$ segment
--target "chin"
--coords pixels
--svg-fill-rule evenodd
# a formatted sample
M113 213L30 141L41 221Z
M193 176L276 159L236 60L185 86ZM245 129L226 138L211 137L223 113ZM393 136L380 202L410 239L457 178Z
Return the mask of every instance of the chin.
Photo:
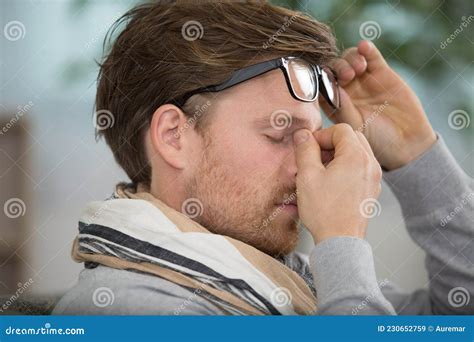
M272 256L275 257L286 255L294 251L298 243L298 230L296 225L293 225L284 227L285 231L270 235L271 236L259 249L263 252Z

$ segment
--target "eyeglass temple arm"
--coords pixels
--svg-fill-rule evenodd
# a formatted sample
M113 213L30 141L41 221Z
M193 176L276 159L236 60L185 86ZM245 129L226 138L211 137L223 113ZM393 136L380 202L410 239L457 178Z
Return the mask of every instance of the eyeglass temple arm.
M207 90L209 91L219 91L230 87L259 76L265 73L280 67L282 66L282 62L280 58L276 60L267 61L246 67L234 72L230 78L224 82L218 85L206 87L213 90Z
M261 75L272 70L282 67L283 63L281 58L263 62L246 67L243 68L233 73L230 78L222 83L215 85L200 88L186 94L178 100L174 101L178 106L182 106L190 97L196 94L206 92L218 92L236 85L243 82Z

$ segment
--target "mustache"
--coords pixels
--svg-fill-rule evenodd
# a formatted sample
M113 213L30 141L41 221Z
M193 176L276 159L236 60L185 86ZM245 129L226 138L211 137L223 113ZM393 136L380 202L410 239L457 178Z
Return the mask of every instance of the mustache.
M296 201L297 197L297 190L295 186L284 191L279 191L277 196L275 196L275 200L274 203L276 204L285 203L289 203L293 201Z
M288 203L294 200L296 200L297 194L296 184L295 186L289 187L281 191L278 191L276 196L274 196L275 200L274 203L277 204L284 203ZM321 161L325 167L326 166L334 159L334 150L321 150Z

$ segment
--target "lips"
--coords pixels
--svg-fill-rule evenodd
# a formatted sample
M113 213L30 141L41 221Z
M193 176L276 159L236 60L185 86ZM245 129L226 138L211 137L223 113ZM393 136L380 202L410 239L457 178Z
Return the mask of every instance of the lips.
M297 207L297 200L293 200L289 202L283 202L276 204L279 206L283 206L292 205L296 207Z
M297 207L297 190L295 186L291 187L292 188L287 187L286 192L282 192L280 196L276 197L275 204L276 206L283 207L283 208L287 206L290 207Z

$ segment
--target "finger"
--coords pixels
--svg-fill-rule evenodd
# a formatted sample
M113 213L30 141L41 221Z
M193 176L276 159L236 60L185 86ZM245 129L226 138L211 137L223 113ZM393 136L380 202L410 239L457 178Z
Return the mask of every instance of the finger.
M362 146L370 156L376 159L374 155L373 151L369 143L364 135L364 134L359 131L356 131L356 135L358 138Z
M381 166L374 154L372 149L366 138L362 133L357 131L356 134L362 146L368 154L372 160L372 165L377 168L380 173L382 172ZM379 195L381 189L380 184L376 192L378 196L378 193Z
M294 132L293 137L295 148L296 160L298 172L299 173L307 169L323 169L324 167L321 161L321 151L320 147L312 133L312 132L306 129L301 129Z
M323 102L320 99L321 106L324 110L327 116L332 122L337 123L346 123L350 125L356 130L360 125L361 118L350 97L344 89L343 87L339 87L341 105L338 110L332 110L332 108L327 105L325 106ZM330 112L326 112L325 107L329 108Z
M352 81L356 75L355 71L352 67L348 62L348 61L342 58L340 58L333 60L329 65L335 72L339 83L342 87L346 85Z
M337 121L336 111L333 107L329 105L323 95L319 96L318 100L320 107L323 111L327 118L331 120L334 124L339 123L338 119Z
M343 58L345 59L355 72L356 76L359 76L365 72L367 68L367 62L364 56L362 55L358 52L358 48L354 47L353 48L347 49L343 54Z
M367 69L370 73L382 67L386 67L387 63L381 53L374 44L373 42L365 40L359 42L357 50L359 54L363 55L367 63Z
M337 124L321 130L315 132L316 140L322 150L334 150L334 157L338 156L343 153L347 150L352 150L355 144L359 144L356 135L354 131L349 125L345 124Z

